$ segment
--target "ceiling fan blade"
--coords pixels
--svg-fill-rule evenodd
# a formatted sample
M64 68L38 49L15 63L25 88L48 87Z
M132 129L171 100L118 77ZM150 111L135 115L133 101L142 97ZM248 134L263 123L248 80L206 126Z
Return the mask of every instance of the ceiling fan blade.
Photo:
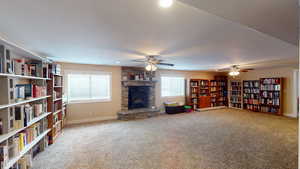
M135 62L147 62L147 60L143 59L138 59L134 60L131 61Z
M174 64L166 63L157 63L157 65L172 66L176 66Z
M229 68L224 68L222 69L217 69L218 72L223 72L232 70Z
M239 71L243 72L247 72L255 69L251 68L248 68L250 69L242 69Z

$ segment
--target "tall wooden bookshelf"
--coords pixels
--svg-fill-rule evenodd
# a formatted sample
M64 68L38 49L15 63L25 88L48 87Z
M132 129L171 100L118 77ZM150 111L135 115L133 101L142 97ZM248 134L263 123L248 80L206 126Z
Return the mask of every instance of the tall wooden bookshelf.
M48 101L51 96L48 92L47 87L47 83L51 80L48 73L48 66L51 62L49 60L17 46L5 40L0 39L0 91L1 95L0 100L0 162L3 169L7 169L14 168L18 165L25 168L28 164L25 162L30 162L35 155L45 149L48 145L48 138L47 136L50 131L48 127L48 122L47 117L51 115L47 108L49 105Z
M237 108L241 109L242 107L242 86L241 81L236 80L232 81L234 80L230 81L230 90L229 88L230 101L229 106L233 108Z
M199 79L191 79L190 82L190 86L189 86L190 88L189 101L193 108L195 110L199 108L200 94L200 84Z
M216 76L215 79L210 81L210 89L211 103L211 107L226 106L228 106L228 96L227 87L228 89L227 81L227 77L225 76Z
M52 114L48 116L48 122L49 120L48 127L52 130L48 133L49 139L49 144L53 144L61 132L62 130L64 113L63 115L63 97L62 99L63 93L63 76L60 75L60 71L56 70L61 68L58 64L51 64L49 65L50 79L52 79L48 81L48 91L51 96L48 100L49 105L48 107L48 111L53 113Z
M210 103L210 81L205 79L200 79L199 82L199 107L202 108L206 108L211 106Z
M260 111L263 112L270 113L278 115L282 115L283 114L282 109L282 92L283 78L261 78L260 81Z
M260 110L260 102L259 104L260 96L260 81L258 80L245 80L247 81L243 81L243 108L249 110L257 112L261 111Z
M203 108L210 107L210 84L209 80L203 79L191 79L190 82L190 99L189 101L193 107L194 111L195 110L199 108Z

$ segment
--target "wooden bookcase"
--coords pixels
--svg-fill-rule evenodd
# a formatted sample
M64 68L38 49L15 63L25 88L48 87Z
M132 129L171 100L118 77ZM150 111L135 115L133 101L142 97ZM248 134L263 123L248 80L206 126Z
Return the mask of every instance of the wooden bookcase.
M226 106L228 105L227 92L227 77L223 76L216 76L215 80L199 79L190 79L190 83L189 85L190 91L189 96L188 103L193 106L194 111L195 110L199 108L206 108L211 107Z
M199 109L200 93L200 84L199 79L191 79L190 82L190 92L189 97L190 95L189 102L192 106L195 111L198 107Z
M0 91L1 95L0 100L0 161L2 168L7 169L14 167L19 164L22 167L26 167L24 163L24 157L31 160L37 153L43 151L48 145L48 138L47 136L50 131L47 118L53 113L48 111L49 102L47 101L52 97L48 93L47 85L50 80L48 70L48 66L52 62L45 58L23 49L5 40L0 39Z
M58 66L57 64L50 64L49 66L49 70L50 74L49 76L51 80L48 81L48 91L51 96L48 100L48 105L49 103L48 110L50 112L52 112L52 114L48 116L48 128L52 130L48 133L49 139L49 144L53 144L61 132L63 124L63 119L64 115L63 110L63 97L62 99L63 93L63 76L62 76L57 72L61 72L56 70Z
M230 98L230 102L229 106L233 108L237 108L241 109L242 107L242 86L241 81L236 80L232 81L234 80L230 81L230 87L229 92Z
M194 110L198 109L199 108L205 108L210 107L210 81L205 79L191 79L190 82L190 97L189 102L192 106Z
M263 112L270 113L278 115L282 115L283 114L282 109L282 92L283 78L261 78L260 81L260 111Z
M210 103L210 81L205 79L200 79L199 82L199 108L206 108L211 106Z
M226 106L228 106L228 98L227 87L228 89L227 81L227 77L225 76L216 76L215 79L210 81L210 89L211 103L211 107Z
M247 81L243 81L243 108L249 110L259 112L260 110L260 102L259 104L260 97L260 81L258 80L245 80Z

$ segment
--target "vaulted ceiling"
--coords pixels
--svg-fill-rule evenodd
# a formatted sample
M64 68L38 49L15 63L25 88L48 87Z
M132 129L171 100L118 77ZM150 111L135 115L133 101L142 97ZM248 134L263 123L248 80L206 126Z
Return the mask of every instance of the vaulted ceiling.
M247 65L269 61L278 61L287 60L292 63L297 63L297 34L297 5L293 6L295 0L254 0L250 1L238 0L219 1L215 0L179 0L169 9L159 8L157 0L42 0L28 0L24 1L16 0L2 0L0 7L0 35L29 49L58 61L91 64L137 66L132 60L142 58L146 55L159 54L162 59L175 64L175 69L190 70L202 70L223 68L233 64Z

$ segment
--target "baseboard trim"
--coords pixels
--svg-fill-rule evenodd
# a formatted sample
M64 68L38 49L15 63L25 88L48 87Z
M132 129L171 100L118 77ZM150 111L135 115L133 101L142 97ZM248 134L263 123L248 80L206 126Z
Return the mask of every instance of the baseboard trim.
M297 115L298 114L283 114L284 116L292 118L298 118Z
M98 122L112 120L117 120L117 116L116 115L114 116L100 117L87 119L73 120L67 120L67 125L81 124L85 123Z
M217 106L219 107L215 107L203 108L196 110L200 112L202 111L205 111L214 110L228 108L225 106Z

